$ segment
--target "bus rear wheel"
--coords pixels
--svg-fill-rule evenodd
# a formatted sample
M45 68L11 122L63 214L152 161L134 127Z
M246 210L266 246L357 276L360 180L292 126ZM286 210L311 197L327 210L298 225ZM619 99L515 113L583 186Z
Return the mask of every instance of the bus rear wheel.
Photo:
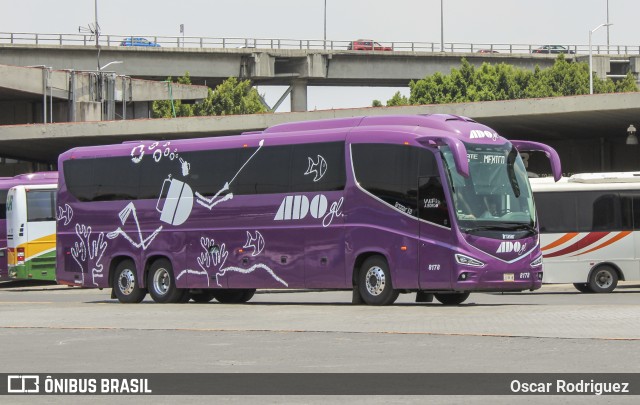
M199 303L207 303L214 299L215 297L215 291L211 290L204 290L201 292L195 293L191 293L190 297L194 302Z
M616 271L612 267L608 266L600 266L593 270L590 275L588 284L591 290L596 293L609 293L613 291L617 285L618 280L618 276Z
M176 287L171 263L165 259L161 259L154 261L150 268L147 283L149 287L149 293L154 301L158 303L178 303L184 297L185 291Z
M116 297L121 303L138 303L142 301L146 295L146 291L142 288L140 288L137 278L137 273L134 262L130 260L126 260L117 265L115 270L113 290Z
M574 283L573 285L579 292L586 293L593 293L588 283Z
M231 304L244 303L248 302L253 296L256 290L254 289L222 289L218 290L213 290L213 297L221 303L227 303Z
M459 293L455 292L453 293L435 293L434 295L436 299L444 305L458 305L462 303L469 297L470 293L468 292Z
M372 256L365 260L360 270L358 280L358 286L360 294L366 304L380 306L393 304L398 297L399 291L393 289L389 267L386 260L380 256Z

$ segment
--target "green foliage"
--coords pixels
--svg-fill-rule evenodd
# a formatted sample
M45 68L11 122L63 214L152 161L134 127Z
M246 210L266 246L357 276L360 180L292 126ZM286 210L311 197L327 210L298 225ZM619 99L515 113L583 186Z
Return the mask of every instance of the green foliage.
M561 53L551 68L541 69L537 66L533 72L502 63L495 65L484 63L477 69L464 58L459 69L452 68L449 76L438 72L419 80L410 82L410 97L406 101L410 104L433 104L501 100L579 95L589 93L589 71L588 64L583 62L569 62ZM629 92L638 90L635 79L630 72L625 79L615 82L610 79L603 80L593 75L594 93ZM392 99L388 100L387 105L404 105L398 92Z
M382 106L382 102L379 100L376 99L372 101L372 107L380 107Z
M267 108L262 103L258 93L249 80L240 81L236 78L232 77L226 80L221 84L217 86L215 90L209 89L207 98L201 104L185 104L178 100L172 100L172 81L169 76L167 83L170 100L154 101L152 108L154 118L164 118L198 116L251 114L256 113L266 112ZM187 71L184 76L178 79L176 83L183 84L191 84L190 76Z
M251 114L265 112L268 110L261 101L258 92L251 85L250 80L238 81L236 77L231 77L218 86L213 90L209 89L208 96L203 103L195 106L194 113L199 116L216 115L228 115Z
M172 91L172 85L173 83L171 77L168 77L166 82L169 95L169 100L154 101L152 105L152 116L155 118L160 118L183 117L193 116L193 110L191 105L182 103L182 100L173 100ZM185 75L177 79L177 83L189 85L191 84L190 75L186 71Z
M391 99L387 101L386 105L389 106L398 106L409 105L409 101L407 97L402 95L398 90Z

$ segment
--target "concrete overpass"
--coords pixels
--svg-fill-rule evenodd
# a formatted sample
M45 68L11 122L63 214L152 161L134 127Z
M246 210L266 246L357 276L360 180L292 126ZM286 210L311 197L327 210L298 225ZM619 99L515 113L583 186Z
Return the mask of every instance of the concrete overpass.
M170 84L133 78L105 71L56 70L44 67L35 68L0 65L0 125L5 124L42 122L81 121L93 121L134 118L150 118L150 102L158 100L200 100L206 98L208 91L207 87Z
M391 52L367 51L296 49L230 48L186 48L101 46L100 61L124 61L111 67L116 74L145 79L164 80L168 77L180 77L188 70L194 82L212 86L231 76L249 79L256 85L290 85L292 111L307 111L307 86L381 86L404 87L412 80L418 80L437 72L449 72L452 67L459 67L462 58L479 67L483 62L498 63L502 62L530 70L538 65L542 68L552 65L557 55L522 53L437 52L395 50ZM57 69L96 70L97 54L95 47L76 45L54 45L0 44L0 64L23 66L45 66ZM640 70L640 55L594 55L594 69L600 77L617 77L631 71L637 75ZM576 58L586 60L586 54Z
M297 121L367 115L448 113L468 116L495 129L507 138L537 140L549 143L557 149L562 159L565 172L640 170L640 147L625 144L627 127L632 124L640 128L640 93L623 93L553 98L421 106L367 108L269 114L162 119L5 126L0 126L0 149L5 156L14 158L40 161L54 165L60 153L75 146L108 144L141 139L171 139L238 134L244 131L260 130L279 123ZM531 159L533 170L546 173L545 159Z

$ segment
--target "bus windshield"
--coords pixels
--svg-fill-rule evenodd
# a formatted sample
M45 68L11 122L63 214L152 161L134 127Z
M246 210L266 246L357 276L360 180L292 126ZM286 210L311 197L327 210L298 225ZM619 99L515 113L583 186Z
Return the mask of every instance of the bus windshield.
M469 161L469 177L465 178L457 172L451 150L446 146L441 149L446 165L454 209L460 229L467 233L480 233L487 231L521 230L535 232L535 210L531 191L523 161L517 151L510 143L498 146L465 144Z

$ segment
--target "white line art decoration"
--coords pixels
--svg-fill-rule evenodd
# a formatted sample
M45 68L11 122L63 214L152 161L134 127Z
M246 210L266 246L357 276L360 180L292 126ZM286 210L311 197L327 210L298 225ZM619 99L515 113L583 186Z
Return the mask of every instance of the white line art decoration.
M177 149L171 150L171 142L167 141L161 145L156 141L147 147L143 144L137 145L133 147L130 154L132 162L136 164L141 163L146 152L152 153L153 160L157 163L161 161L163 157L165 157L172 161L176 159L179 159L181 170L183 176L188 176L190 169L190 164L179 156Z
M166 223L177 226L182 224L189 218L193 205L193 193L191 187L187 184L170 176L164 180L156 206L156 210L161 214L160 220ZM167 194L164 200L165 201L162 210L160 206L166 184L169 184Z
M94 240L91 240L92 230L91 226L76 224L75 228L76 234L79 238L79 242L76 241L71 249L71 255L81 269L82 281L82 285L84 285L85 264L87 265L86 269L91 272L92 284L99 287L96 279L104 277L103 271L105 267L100 262L108 244L104 239L104 233L100 232Z
M186 161L182 158L179 158L180 163L181 165L182 175L186 177L187 176L189 175L190 167L190 163Z
M220 203L233 199L233 193L229 192L222 198L218 199L221 194L230 190L230 186L237 177L245 167L261 149L264 144L264 140L260 140L258 148L256 150L247 160L240 168L231 180L225 183L223 187L211 198L204 196L198 192L195 193L197 199L197 203L211 210L212 208Z
M115 230L107 234L108 239L115 239L118 235L122 235L127 240L135 247L146 250L158 234L162 230L163 226L158 227L153 233L145 238L143 238L137 214L136 208L131 201L124 209L119 212L119 217L123 227L131 214L137 227L137 229L139 242L135 242L128 234L119 227Z
M317 155L317 163L310 157L308 157L308 167L304 175L315 174L313 181L316 182L320 180L325 174L327 170L327 163L325 159L321 155Z
M287 287L288 287L288 283L277 276L273 270L264 264L260 263L254 265L247 269L232 266L220 269L220 272L216 273L216 282L220 285L219 281L219 277L223 276L228 272L238 272L242 274L249 274L253 272L258 269L263 269L268 272L271 276L273 278L280 283Z
M225 243L217 244L213 238L201 237L201 244L202 250L197 260L198 264L202 270L187 269L183 270L175 277L177 281L186 274L207 276L207 284L209 287L209 273L212 269L216 271L215 276L217 285L222 287L220 278L226 275L227 272L237 272L243 274L249 274L259 269L265 270L273 279L287 287L288 283L276 275L272 269L263 263L256 264L246 269L233 266L223 267L228 257L228 253ZM260 254L264 248L265 244L264 240L257 230L254 235L247 231L248 240L244 247L255 247L252 257ZM245 246L250 244L251 242L251 246Z
M254 236L248 231L246 232L247 236L247 240L242 248L253 248L252 256L256 256L260 254L263 250L265 246L265 242L263 237L261 233L256 230Z
M68 205L70 204L65 204L64 209L62 206L58 206L58 211L56 217L57 221L61 221L64 220L64 226L67 226L71 221L73 217L73 209Z

